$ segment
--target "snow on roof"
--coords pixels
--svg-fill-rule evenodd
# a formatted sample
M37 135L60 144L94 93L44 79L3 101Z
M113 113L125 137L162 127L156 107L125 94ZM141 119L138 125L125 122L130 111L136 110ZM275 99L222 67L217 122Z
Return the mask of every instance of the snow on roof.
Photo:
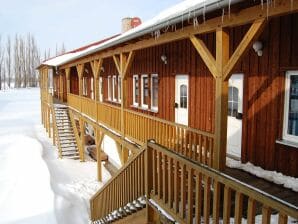
M96 52L107 48L124 42L132 39L152 32L160 29L169 25L177 23L179 18L180 22L181 21L186 18L192 18L197 16L202 15L206 12L213 11L221 8L228 5L241 1L242 0L186 0L163 11L153 18L130 30L122 34L91 45L74 50L62 55L48 60L42 63L44 65L59 66L79 58ZM188 17L183 17L185 15Z

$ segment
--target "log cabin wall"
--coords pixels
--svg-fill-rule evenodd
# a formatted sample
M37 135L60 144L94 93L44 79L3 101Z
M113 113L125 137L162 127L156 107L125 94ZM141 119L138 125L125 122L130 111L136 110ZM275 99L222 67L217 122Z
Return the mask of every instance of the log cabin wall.
M276 143L277 140L282 138L285 76L286 70L298 70L298 31L297 27L298 21L298 13L277 18L271 19L259 39L264 43L263 56L258 57L252 48L234 69L232 73L244 73L243 125L242 136L242 162L251 162L266 169L279 171L287 175L298 176L298 149ZM179 41L137 51L127 78L127 92L128 108L140 112L171 121L175 121L174 103L175 99L175 74L189 74L189 126L205 131L214 132L214 105L215 83L213 78L189 40ZM157 113L133 107L133 78L134 74L139 74L139 81L142 74L159 74L158 109ZM104 101L108 103L107 80L108 75L118 75L117 71L112 58L104 59L103 66L105 70L103 73ZM238 45L248 29L249 25L230 29L230 46L232 53ZM202 38L211 52L215 55L215 34L205 34ZM160 58L163 53L167 56L167 65L163 63Z
M75 67L71 67L70 72L70 93L74 94L79 95L79 80L76 68Z

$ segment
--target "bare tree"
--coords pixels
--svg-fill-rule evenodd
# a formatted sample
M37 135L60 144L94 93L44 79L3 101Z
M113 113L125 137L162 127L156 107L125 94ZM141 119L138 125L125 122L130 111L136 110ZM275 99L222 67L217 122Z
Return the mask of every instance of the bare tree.
M4 65L3 67L4 54L2 45L1 36L0 37L0 91L2 88L2 84L4 83L3 79L3 75Z
M11 86L11 73L12 59L11 44L11 40L10 36L7 37L6 50L6 67L7 75L8 81L7 79L8 88L12 87Z

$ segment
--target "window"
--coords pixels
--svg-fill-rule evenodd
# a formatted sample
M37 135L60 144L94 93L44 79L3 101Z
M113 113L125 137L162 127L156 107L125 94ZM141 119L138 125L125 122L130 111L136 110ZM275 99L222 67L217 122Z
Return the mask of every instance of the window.
M113 91L112 84L112 79L111 81L112 77L110 76L108 76L108 100L112 100L112 89Z
M119 74L118 79L118 102L121 102L121 93L122 95L121 90L121 77Z
M141 78L141 102L142 108L148 109L149 97L149 84L148 75L142 75Z
M228 116L236 117L238 112L239 99L239 92L238 88L234 87L229 87L228 100Z
M82 82L83 80L82 86L83 84L83 93L82 91L83 96L87 96L88 95L87 86L88 86L87 77L83 77Z
M152 74L151 77L151 110L156 111L158 111L158 75L156 74Z
M286 73L286 77L285 96L284 117L284 119L283 138L286 140L298 142L298 71L292 71Z
M139 104L139 80L138 75L134 75L133 78L133 104L134 106L138 106Z
M183 84L184 85L180 85L180 108L184 108L187 109L187 85Z
M116 101L117 101L117 97L116 93L117 87L117 81L116 76L113 76L112 92L113 99L111 100Z
M103 100L103 81L101 76L99 79L99 101L102 102Z

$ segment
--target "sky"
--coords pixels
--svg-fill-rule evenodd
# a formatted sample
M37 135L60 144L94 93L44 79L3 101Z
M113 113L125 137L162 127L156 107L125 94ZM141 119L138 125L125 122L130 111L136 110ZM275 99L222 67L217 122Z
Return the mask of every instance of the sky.
M67 51L94 42L121 32L121 19L125 17L140 17L143 22L153 17L161 11L183 0L152 0L148 1L142 0L117 0L25 0L0 0L0 34L4 40L9 35L13 37L17 34L25 35L30 32L36 39L42 55L45 49L50 49L53 55L57 44L59 48L64 43Z

